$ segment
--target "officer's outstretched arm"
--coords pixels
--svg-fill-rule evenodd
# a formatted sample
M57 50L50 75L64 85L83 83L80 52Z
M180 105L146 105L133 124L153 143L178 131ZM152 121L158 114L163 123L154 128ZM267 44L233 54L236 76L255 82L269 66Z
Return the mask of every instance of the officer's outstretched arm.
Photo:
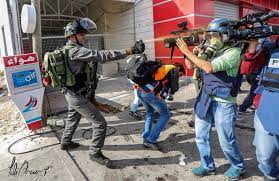
M126 50L103 50L99 51L90 49L83 47L76 47L78 48L74 48L70 49L69 54L70 59L76 61L81 61L88 62L92 61L97 62L103 62L115 60L122 59L126 58L127 54Z
M83 47L78 47L70 49L69 54L70 59L73 60L89 62L89 61L102 62L111 61L115 60L122 59L126 58L127 55L134 54L139 54L144 52L145 50L145 44L141 41L143 40L138 40L133 47L127 49L119 50L103 50L97 51L99 50L94 50Z

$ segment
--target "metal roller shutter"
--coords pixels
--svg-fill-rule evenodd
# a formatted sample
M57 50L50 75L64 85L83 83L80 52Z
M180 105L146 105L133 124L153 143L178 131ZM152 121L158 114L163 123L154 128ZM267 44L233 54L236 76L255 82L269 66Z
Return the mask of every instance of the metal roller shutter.
M224 18L235 19L239 19L239 6L237 5L232 4L218 1L215 1L214 10L214 18L217 19Z

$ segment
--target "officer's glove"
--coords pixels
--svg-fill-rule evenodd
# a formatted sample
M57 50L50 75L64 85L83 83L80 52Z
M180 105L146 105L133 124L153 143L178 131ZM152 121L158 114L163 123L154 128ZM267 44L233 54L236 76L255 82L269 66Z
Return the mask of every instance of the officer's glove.
M138 40L133 47L131 47L132 54L139 54L144 52L145 50L145 45L142 40Z

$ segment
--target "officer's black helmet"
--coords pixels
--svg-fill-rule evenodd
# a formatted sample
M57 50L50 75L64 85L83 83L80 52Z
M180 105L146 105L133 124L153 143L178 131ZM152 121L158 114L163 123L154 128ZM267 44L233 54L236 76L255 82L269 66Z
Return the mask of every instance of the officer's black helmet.
M87 18L81 18L83 19L78 19L70 23L68 23L64 29L65 29L64 37L67 38L71 36L81 32L92 33L96 31L97 29L97 27L95 23L91 20Z

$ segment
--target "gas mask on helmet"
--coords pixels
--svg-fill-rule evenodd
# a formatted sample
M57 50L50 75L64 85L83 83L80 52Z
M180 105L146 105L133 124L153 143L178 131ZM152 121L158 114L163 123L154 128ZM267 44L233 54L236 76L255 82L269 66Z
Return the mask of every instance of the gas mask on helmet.
M206 59L210 59L216 51L220 51L224 46L224 44L222 36L220 36L219 32L207 32L205 36L205 39L204 43L201 48L204 49L203 56L204 57L206 57Z

